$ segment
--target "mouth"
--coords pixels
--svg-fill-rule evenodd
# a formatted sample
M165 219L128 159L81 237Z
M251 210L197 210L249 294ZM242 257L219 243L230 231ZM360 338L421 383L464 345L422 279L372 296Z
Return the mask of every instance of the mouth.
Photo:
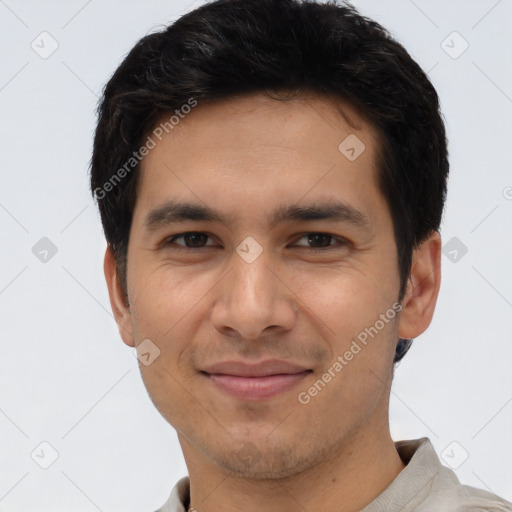
M272 398L289 390L311 373L314 370L279 360L268 360L254 365L239 361L228 361L216 364L206 368L201 372L217 389L237 399L247 401L258 401Z

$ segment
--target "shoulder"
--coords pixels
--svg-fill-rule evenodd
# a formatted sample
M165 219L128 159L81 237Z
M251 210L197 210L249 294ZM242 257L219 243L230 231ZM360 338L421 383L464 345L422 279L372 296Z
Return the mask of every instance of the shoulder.
M419 439L395 442L395 444L402 459L407 465L390 488L398 501L402 505L401 512L512 512L512 503L488 491L462 484L453 470L442 464L430 440L426 437Z
M431 482L431 487L427 497L424 502L415 509L416 512L512 512L512 504L500 497L490 492L467 485L461 484L454 472L447 467L441 466L438 472Z
M168 499L156 512L185 512L190 500L190 481L188 476L180 479L174 486Z

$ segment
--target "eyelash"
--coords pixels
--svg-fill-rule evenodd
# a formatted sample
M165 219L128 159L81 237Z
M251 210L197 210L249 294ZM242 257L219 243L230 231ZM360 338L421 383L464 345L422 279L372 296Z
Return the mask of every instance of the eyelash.
M310 235L319 235L331 237L331 241L336 241L338 244L330 244L324 247L318 247L298 246L307 248L314 252L322 252L326 250L340 248L349 245L348 241L344 239L328 233L320 232L306 232L297 241L301 240ZM208 247L213 247L208 245L201 247L190 247L180 244L174 244L175 240L179 239L187 235L206 235L211 241L211 237L207 234L203 232L198 232L193 231L189 232L185 232L174 235L163 242L163 246L174 246L180 248L177 250L192 251L202 250Z

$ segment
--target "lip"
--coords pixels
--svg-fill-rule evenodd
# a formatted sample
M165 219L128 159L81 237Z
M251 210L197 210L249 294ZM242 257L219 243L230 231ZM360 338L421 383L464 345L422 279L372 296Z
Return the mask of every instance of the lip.
M202 372L218 389L240 400L258 401L274 397L294 387L297 383L310 374L312 370L304 367L279 360L267 360L254 365L239 361L226 361L205 368Z

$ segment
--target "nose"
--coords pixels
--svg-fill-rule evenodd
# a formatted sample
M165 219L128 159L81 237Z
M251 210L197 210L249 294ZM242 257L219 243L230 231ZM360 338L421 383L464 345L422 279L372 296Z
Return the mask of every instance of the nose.
M263 251L257 259L249 263L236 253L232 256L231 270L217 287L215 301L211 316L211 320L215 329L224 335L236 338L255 340L269 334L274 335L292 329L296 319L297 305L297 298L286 282L286 278L279 270L279 265L273 264L267 251Z

